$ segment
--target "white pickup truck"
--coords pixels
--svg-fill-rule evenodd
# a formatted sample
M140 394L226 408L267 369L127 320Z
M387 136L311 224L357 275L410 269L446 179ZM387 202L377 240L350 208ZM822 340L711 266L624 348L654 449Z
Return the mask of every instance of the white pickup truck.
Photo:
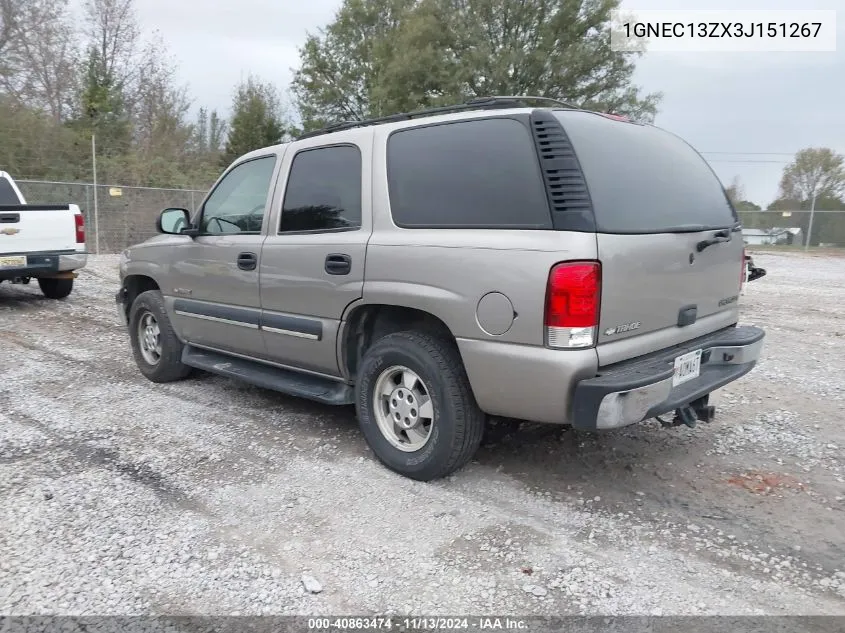
M51 205L28 205L14 181L7 173L0 171L0 281L26 284L36 278L44 297L61 300L70 294L77 275L74 271L85 266L87 259L84 218L78 206L73 204Z

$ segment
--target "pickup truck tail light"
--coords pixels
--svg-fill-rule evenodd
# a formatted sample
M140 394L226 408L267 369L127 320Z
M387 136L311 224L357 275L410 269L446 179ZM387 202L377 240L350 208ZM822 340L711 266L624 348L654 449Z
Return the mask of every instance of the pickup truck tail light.
M593 261L575 261L556 264L550 271L547 284L544 324L546 345L553 348L564 349L586 348L595 345L600 312L601 264Z
M82 214L75 214L74 217L75 222L76 244L84 244L86 239L85 232L84 218Z

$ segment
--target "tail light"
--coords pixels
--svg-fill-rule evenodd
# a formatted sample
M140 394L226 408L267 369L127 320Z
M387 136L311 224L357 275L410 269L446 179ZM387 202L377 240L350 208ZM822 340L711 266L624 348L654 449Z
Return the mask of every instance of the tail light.
M748 269L746 258L746 250L747 249L743 248L741 262L740 288L741 292L747 280L747 267Z
M601 270L599 262L578 261L559 263L551 269L547 284L545 315L544 319L546 343L549 347L564 349L592 347L596 342L596 333L599 321Z
M78 244L85 244L85 233L84 218L82 214L75 214L74 217L75 222L76 242Z

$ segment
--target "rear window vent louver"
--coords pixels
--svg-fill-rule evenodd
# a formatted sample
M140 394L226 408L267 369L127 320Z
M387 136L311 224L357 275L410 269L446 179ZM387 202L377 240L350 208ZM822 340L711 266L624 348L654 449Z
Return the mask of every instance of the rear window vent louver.
M556 230L595 232L595 222L590 196L584 176L569 139L557 118L549 111L536 110L531 114L531 128L552 213L553 224Z

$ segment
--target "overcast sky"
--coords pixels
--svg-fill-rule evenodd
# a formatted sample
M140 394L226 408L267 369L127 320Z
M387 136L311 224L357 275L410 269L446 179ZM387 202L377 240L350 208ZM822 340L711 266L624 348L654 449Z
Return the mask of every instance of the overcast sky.
M639 62L635 81L646 90L665 92L656 124L682 136L705 154L726 185L738 174L750 199L765 206L776 196L780 173L795 151L808 146L826 146L845 154L845 0L623 0L623 8L635 10L668 9L839 9L837 29L838 53L647 53ZM189 85L197 104L228 111L233 86L250 72L283 88L289 84L304 37L332 20L341 0L136 0L139 19L145 32L159 31L179 65L181 79Z

